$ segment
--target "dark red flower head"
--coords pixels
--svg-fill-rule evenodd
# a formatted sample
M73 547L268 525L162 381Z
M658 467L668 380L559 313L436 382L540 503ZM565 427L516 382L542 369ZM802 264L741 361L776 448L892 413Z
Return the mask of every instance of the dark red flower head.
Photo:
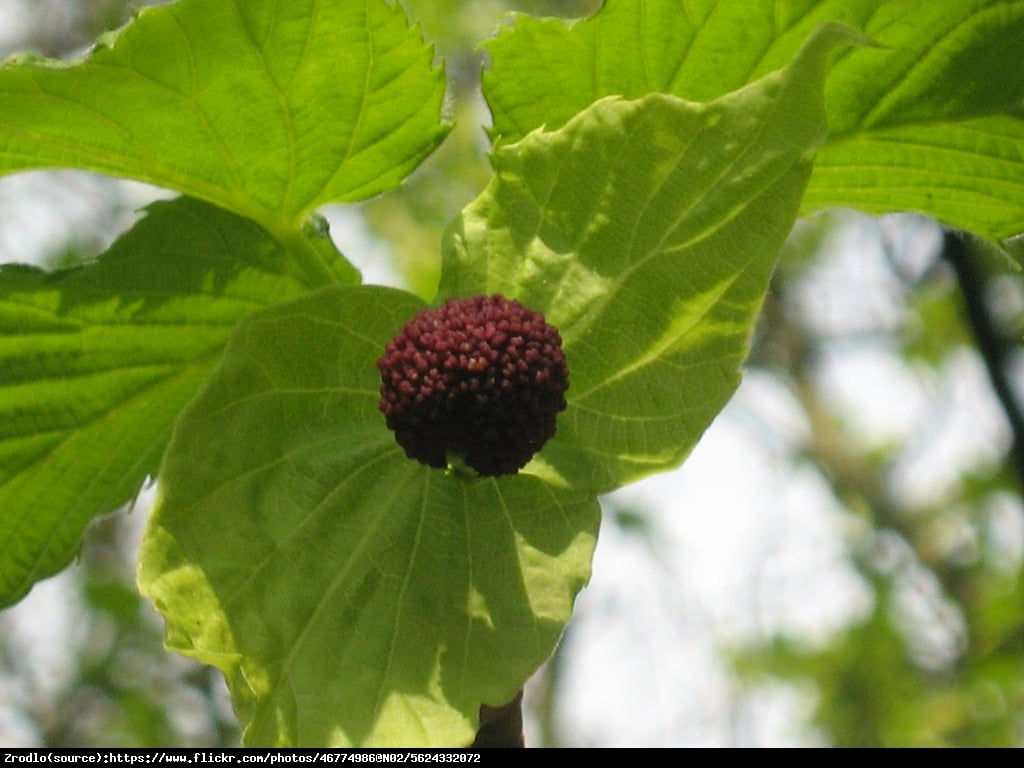
M546 323L544 316L500 295L450 299L443 306L419 311L387 346L377 365L382 375L380 408L406 455L432 467L445 468L454 456L484 476L516 474L555 433L556 415L566 407L565 393L568 387L568 370L557 329Z

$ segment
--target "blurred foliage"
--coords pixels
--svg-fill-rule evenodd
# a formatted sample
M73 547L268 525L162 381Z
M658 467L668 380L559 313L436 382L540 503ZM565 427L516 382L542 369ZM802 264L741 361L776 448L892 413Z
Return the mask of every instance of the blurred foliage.
M954 358L977 355L955 278L936 247L922 260L909 260L903 243L885 241L900 317L881 320L870 315L829 325L814 320L799 292L814 288L815 270L835 256L837 217L825 214L793 232L764 312L749 366L777 378L799 404L808 425L806 436L790 447L790 461L814 468L850 516L849 559L871 588L873 599L865 614L822 643L779 633L753 639L725 651L744 695L775 679L815 688L815 720L806 727L837 746L1024 746L1024 518L1016 457L1007 438L1000 460L952 471L930 494L907 495L899 474L922 435L879 443L860 434L840 405L829 399L821 380L821 361L834 347L883 342L926 387L944 379ZM130 562L134 517L120 514L93 527L70 584L79 605L71 673L63 683L39 684L13 629L14 613L0 614L0 689L7 695L2 720L15 722L41 746L232 745L239 738L218 681L207 669L161 650L161 627L134 591ZM579 17L597 10L600 0L401 0L446 61L449 79L449 118L458 126L445 143L402 188L357 206L408 287L426 299L433 297L439 275L439 244L444 226L483 188L489 177L484 108L478 92L479 72L488 62L478 46L510 12ZM53 15L37 10L25 17L38 20L18 46L51 55L72 55L103 31L126 21L139 0L52 0ZM1004 337L1017 351L1024 328L1024 296L1019 275L1006 273L1005 260L980 258L989 307ZM559 685L567 659L564 642L538 680L533 712L543 744L558 745ZM642 510L614 508L608 519L650 545L653 557L663 557ZM74 242L39 259L67 263L78 258Z
M964 318L963 297L939 247L932 249L926 264L911 267L897 247L888 252L893 281L903 287L893 299L905 314L895 328L867 324L826 333L797 310L790 291L819 263L833 256L826 234L835 223L826 216L811 236L790 243L801 254L785 259L777 277L752 361L786 383L806 413L811 430L804 446L798 446L793 459L811 464L828 482L836 498L863 524L849 546L852 561L874 590L871 612L822 647L810 648L795 638L776 636L736 651L736 669L751 685L767 676L814 682L819 700L816 719L836 746L1024 746L1024 526L1020 498L1019 456L1006 445L1001 460L945 477L945 484L920 498L908 498L895 475L920 434L879 446L868 443L849 428L847 416L821 392L817 368L828 346L864 344L864 334L887 338L910 371L923 381L940 381L948 362L957 355L978 356ZM1019 276L1000 273L1002 263L979 256L988 307L997 317L1004 343L1018 349L1024 323Z

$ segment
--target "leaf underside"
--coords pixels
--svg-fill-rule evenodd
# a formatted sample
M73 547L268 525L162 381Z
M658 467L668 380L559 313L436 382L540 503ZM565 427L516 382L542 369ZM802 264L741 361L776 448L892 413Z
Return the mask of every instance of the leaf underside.
M396 328L421 304L408 294L381 288L329 289L254 316L241 327L211 383L181 421L161 474L161 496L143 544L139 582L169 619L168 645L223 669L245 724L247 744L448 746L472 741L479 704L500 705L551 651L571 611L573 598L586 581L598 525L598 504L592 494L555 489L529 476L467 482L405 459L377 412L379 378L373 363Z
M249 745L458 746L472 741L480 704L506 704L551 652L588 577L598 525L597 494L648 473L677 465L731 393L778 249L795 218L813 149L824 135L823 79L830 50L855 38L845 29L829 25L818 31L786 70L706 106L667 96L601 100L557 131L540 131L496 153L494 183L453 224L444 247L443 295L502 291L543 312L562 330L571 372L569 403L554 440L519 475L485 479L431 469L405 458L377 409L379 378L375 363L390 338L424 304L410 294L376 287L330 288L256 313L241 324L208 384L182 415L162 467L160 496L143 541L139 583L167 618L169 645L224 670Z

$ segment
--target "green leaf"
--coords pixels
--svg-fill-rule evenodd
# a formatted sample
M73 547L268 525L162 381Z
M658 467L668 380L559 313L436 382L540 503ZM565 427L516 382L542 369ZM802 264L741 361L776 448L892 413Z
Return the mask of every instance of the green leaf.
M821 22L832 19L860 28L878 0L787 3L770 0L751 2L744 0L689 0L682 9L677 0L606 0L600 13L571 25L561 20L517 16L515 26L503 28L497 38L487 43L493 66L483 74L485 94L493 116L492 135L503 142L517 141L538 127L557 128L595 101L615 94L631 100L656 91L703 103L715 100L785 66Z
M432 52L408 26L403 10L379 0L336 2L256 0L183 0L175 5L142 10L130 25L101 43L84 61L66 64L20 56L0 70L0 172L69 166L138 179L207 200L253 219L275 234L296 228L308 213L324 203L360 200L398 184L445 136L438 119L445 86L443 72L431 67Z
M559 131L536 133L495 156L496 180L453 226L447 239L443 291L456 294L502 291L525 300L561 327L572 369L571 400L554 441L518 476L479 480L428 468L404 457L378 410L380 376L374 364L395 332L424 304L410 294L382 288L332 288L259 312L241 325L215 374L181 417L160 471L161 495L142 543L139 584L168 620L168 645L224 671L249 744L315 746L462 745L473 739L479 705L504 705L551 652L587 577L598 524L596 493L678 463L732 392L777 251L793 222L809 169L808 153L824 135L823 78L830 50L851 39L850 30L833 25L820 28L786 70L706 106L659 95L632 102L609 98L591 107Z
M734 391L754 323L780 247L791 228L810 171L809 154L826 133L821 91L830 50L857 38L850 29L827 23L817 30L788 68L705 106L658 93L635 101L603 99L556 131L539 130L495 153L496 179L448 232L441 289L444 296L502 292L542 311L561 331L570 372L569 409L560 417L557 436L528 470L571 486L605 492L643 476L678 465Z
M10 604L25 594L34 582L58 571L73 559L82 532L93 516L110 511L132 499L148 475L155 472L178 412L193 396L217 360L236 322L257 308L304 292L307 285L286 271L290 268L281 248L253 223L198 201L183 199L151 205L145 217L93 265L48 274L30 267L0 267L0 604ZM335 256L339 281L346 279L345 262ZM325 248L314 239L309 247Z
M950 0L941 3L898 0L809 0L801 3L700 0L687 3L683 14L675 0L608 0L602 12L570 27L559 21L523 18L488 45L494 66L485 76L485 92L494 117L494 135L511 142L543 125L556 128L595 100L614 93L633 99L655 91L702 101L712 100L779 67L792 56L811 29L828 18L858 27L883 47L863 47L843 52L830 74L825 95L831 135L819 153L801 210L804 214L829 206L852 206L875 213L909 210L931 215L950 225L1000 241L1021 231L1024 220L1024 161L1020 150L1024 134L1024 2L1013 0Z
M946 224L1001 241L1024 230L1024 65L1024 2L957 2L921 3L909 7L896 1L883 4L869 18L864 31L887 47L860 51L838 63L830 76L827 105L832 135L818 156L802 209L809 212L830 206L852 206L871 213L911 210L934 216Z
M458 746L472 742L480 704L503 705L550 654L570 614L575 594L587 580L599 520L595 497L553 488L530 476L472 480L430 469L404 457L378 410L379 374L374 364L387 342L422 303L407 293L366 286L358 289L330 288L257 313L240 326L214 376L180 419L160 475L160 496L142 544L139 584L168 620L168 646L224 670L249 745L346 746Z

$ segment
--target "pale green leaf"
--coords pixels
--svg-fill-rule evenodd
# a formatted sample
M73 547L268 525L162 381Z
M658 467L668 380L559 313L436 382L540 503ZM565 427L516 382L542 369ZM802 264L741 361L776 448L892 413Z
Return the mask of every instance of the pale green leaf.
M462 745L473 739L478 705L506 703L554 647L588 574L597 528L596 493L678 463L732 392L778 249L792 224L809 170L808 154L826 132L821 94L829 51L852 38L848 28L822 26L785 70L706 106L659 94L635 101L601 100L557 132L537 132L495 156L496 179L449 231L443 281L444 294L504 291L543 311L562 330L572 371L569 408L559 419L558 434L522 474L486 480L428 468L404 457L378 410L380 376L374 363L396 332L423 304L410 294L382 288L332 288L259 312L242 324L209 383L183 414L160 471L161 496L144 537L139 584L168 620L168 645L224 670L250 745Z
M133 498L148 475L156 470L179 410L191 399L215 363L236 322L258 307L301 294L308 287L289 273L290 264L277 244L251 222L192 199L152 204L145 217L94 264L49 274L34 268L15 266L0 267L0 604L9 604L24 595L34 582L58 571L74 558L82 532L94 516L111 511ZM346 280L346 263L334 254L338 281ZM310 247L324 249L323 238L311 238Z
M564 21L517 16L514 26L502 28L498 37L486 44L493 64L484 74L484 91L493 115L492 135L504 142L516 141L542 125L554 130L596 100L613 95L634 99L656 91L693 101L709 102L785 66L811 33L821 22L833 19L861 29L878 0L803 0L797 3L778 0L607 0L595 16L571 24Z
M608 98L583 111L559 131L537 131L495 153L496 179L449 231L441 289L446 296L502 292L544 312L561 331L570 368L569 408L559 420L557 436L528 470L557 481L602 492L680 463L735 389L752 330L778 252L793 223L810 169L809 154L825 135L822 90L827 59L834 46L857 38L848 28L824 24L786 69L706 105L658 94L634 101Z
M572 610L574 596L588 578L599 512L594 496L555 489L530 476L473 480L431 469L405 458L377 409L380 377L375 365L387 342L422 304L409 294L382 288L327 289L253 315L240 328L210 382L181 418L160 475L161 494L141 547L140 586L168 619L167 645L224 671L250 746L459 746L472 742L480 704L503 705L550 654Z
M842 21L860 29L881 46L844 50L830 73L825 96L831 135L819 153L801 210L806 213L830 206L853 206L872 213L912 210L937 217L944 222L1000 241L1024 229L1024 2L1014 0L820 0L748 2L744 0L608 0L602 12L571 27L560 21L523 18L489 45L494 65L485 78L485 90L494 118L494 134L510 142L541 126L556 127L597 99L612 94L633 98L656 91L701 101L711 100L784 65L815 25L827 19Z
M363 199L399 183L439 142L447 131L438 121L445 86L443 72L431 66L432 51L408 25L402 7L375 0L320 2L316 0L182 0L174 5L144 9L128 27L104 40L84 60L66 64L22 56L0 69L0 173L48 167L73 167L142 180L210 201L253 219L274 233L295 229L308 213L324 203Z

